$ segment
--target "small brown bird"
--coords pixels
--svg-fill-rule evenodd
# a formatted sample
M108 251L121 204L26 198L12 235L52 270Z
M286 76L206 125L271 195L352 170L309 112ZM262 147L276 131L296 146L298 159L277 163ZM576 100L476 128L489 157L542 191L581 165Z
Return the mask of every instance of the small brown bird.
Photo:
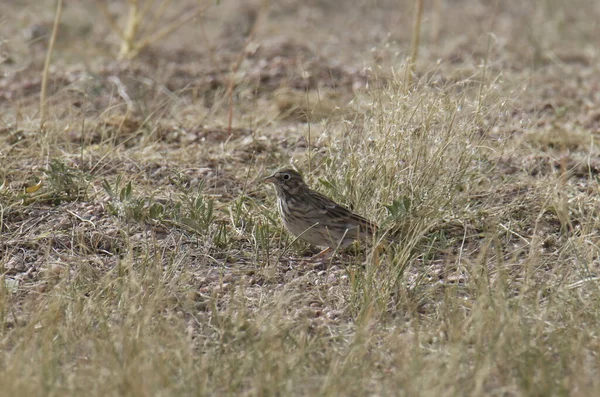
M284 225L289 232L311 244L328 248L321 253L321 255L332 248L345 247L358 239L372 238L378 228L374 223L356 214L325 196L311 189L307 186L298 172L290 168L285 168L264 179L264 182L273 184L276 189L278 209Z

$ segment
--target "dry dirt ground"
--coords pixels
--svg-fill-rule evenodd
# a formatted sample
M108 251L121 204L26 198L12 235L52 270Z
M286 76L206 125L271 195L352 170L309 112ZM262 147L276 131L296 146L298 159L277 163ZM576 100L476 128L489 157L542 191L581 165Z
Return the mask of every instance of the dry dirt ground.
M413 74L408 68L415 17L415 1L364 0L139 2L147 11L140 20L139 43L175 21L179 28L128 57L118 57L129 9L126 1L65 1L49 66L44 121L40 104L42 78L55 16L55 1L18 0L0 6L0 396L41 395L224 395L595 396L600 388L599 186L600 158L600 2L592 0L558 1L425 0L419 50ZM291 164L301 169L310 185L380 224L398 242L382 247L365 241L320 263L309 260L316 248L295 240L283 230L276 211L274 192L260 181L276 168ZM202 10L191 20L176 22L198 9Z

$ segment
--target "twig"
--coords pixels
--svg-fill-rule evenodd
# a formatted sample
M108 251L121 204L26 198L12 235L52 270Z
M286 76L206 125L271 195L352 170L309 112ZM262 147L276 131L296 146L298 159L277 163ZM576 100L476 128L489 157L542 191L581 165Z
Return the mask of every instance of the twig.
M407 69L407 81L406 90L410 89L412 82L412 77L417 59L418 55L418 51L420 40L420 29L422 16L423 4L423 0L416 0L416 8L411 47L411 57Z
M127 112L133 111L135 110L133 102L127 93L127 91L125 87L121 81L117 76L109 76L108 80L116 85L118 94L120 95L123 100L127 103Z
M104 0L96 0L96 3L100 10L104 15L112 29L119 37L123 41L125 36L123 30L120 28L111 15L106 5Z
M431 25L432 25L431 41L436 44L438 43L439 39L441 18L442 10L442 0L434 0L433 8L432 21Z
M129 11L127 19L127 25L124 31L119 54L119 58L123 58L130 57L130 55L134 50L135 45L134 43L137 32L139 27L140 17L138 10L138 0L129 0Z
M145 39L136 45L132 51L132 56L136 55L144 48L150 44L163 38L169 35L186 23L190 20L194 18L199 14L205 10L205 8L198 8L192 13L183 12L179 19L173 21L168 25L154 34Z
M58 30L59 23L62 12L62 0L58 0L56 9L54 22L51 36L47 52L46 57L44 68L42 75L41 89L40 96L40 128L42 128L45 122L47 107L47 87L50 63L51 63L51 58L56 38Z

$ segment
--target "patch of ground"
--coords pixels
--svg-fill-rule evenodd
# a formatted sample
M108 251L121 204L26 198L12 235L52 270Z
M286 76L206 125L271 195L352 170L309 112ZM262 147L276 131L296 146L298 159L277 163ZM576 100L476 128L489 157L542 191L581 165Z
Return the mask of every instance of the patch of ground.
M55 2L20 1L4 5L0 27L0 379L6 395L70 394L103 395L224 395L469 395L593 395L598 389L599 323L598 194L600 107L598 53L600 6L593 1L578 0L573 3L457 0L425 1L418 58L411 80L407 69L415 15L413 2L386 1L226 2L201 4L203 13L127 60L118 60L120 35L94 1L65 2L49 73L46 120L40 121L41 78L52 32ZM360 242L320 263L310 258L317 250L287 234L279 221L273 192L261 182L267 174L288 163L301 168L309 185L380 224L393 243ZM139 2L151 5L139 36L144 37L198 2ZM129 10L125 0L106 3L112 22L123 29Z

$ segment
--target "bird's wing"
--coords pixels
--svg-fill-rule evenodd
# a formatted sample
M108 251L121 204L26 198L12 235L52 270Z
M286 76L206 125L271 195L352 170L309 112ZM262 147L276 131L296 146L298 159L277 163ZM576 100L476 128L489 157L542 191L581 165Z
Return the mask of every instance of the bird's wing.
M365 229L370 233L374 233L377 229L376 224L361 216L354 213L346 207L336 203L332 200L320 193L315 191L311 191L310 194L315 201L319 203L318 208L321 208L317 211L321 214L326 215L332 218L332 222L345 222L349 224L354 224Z

